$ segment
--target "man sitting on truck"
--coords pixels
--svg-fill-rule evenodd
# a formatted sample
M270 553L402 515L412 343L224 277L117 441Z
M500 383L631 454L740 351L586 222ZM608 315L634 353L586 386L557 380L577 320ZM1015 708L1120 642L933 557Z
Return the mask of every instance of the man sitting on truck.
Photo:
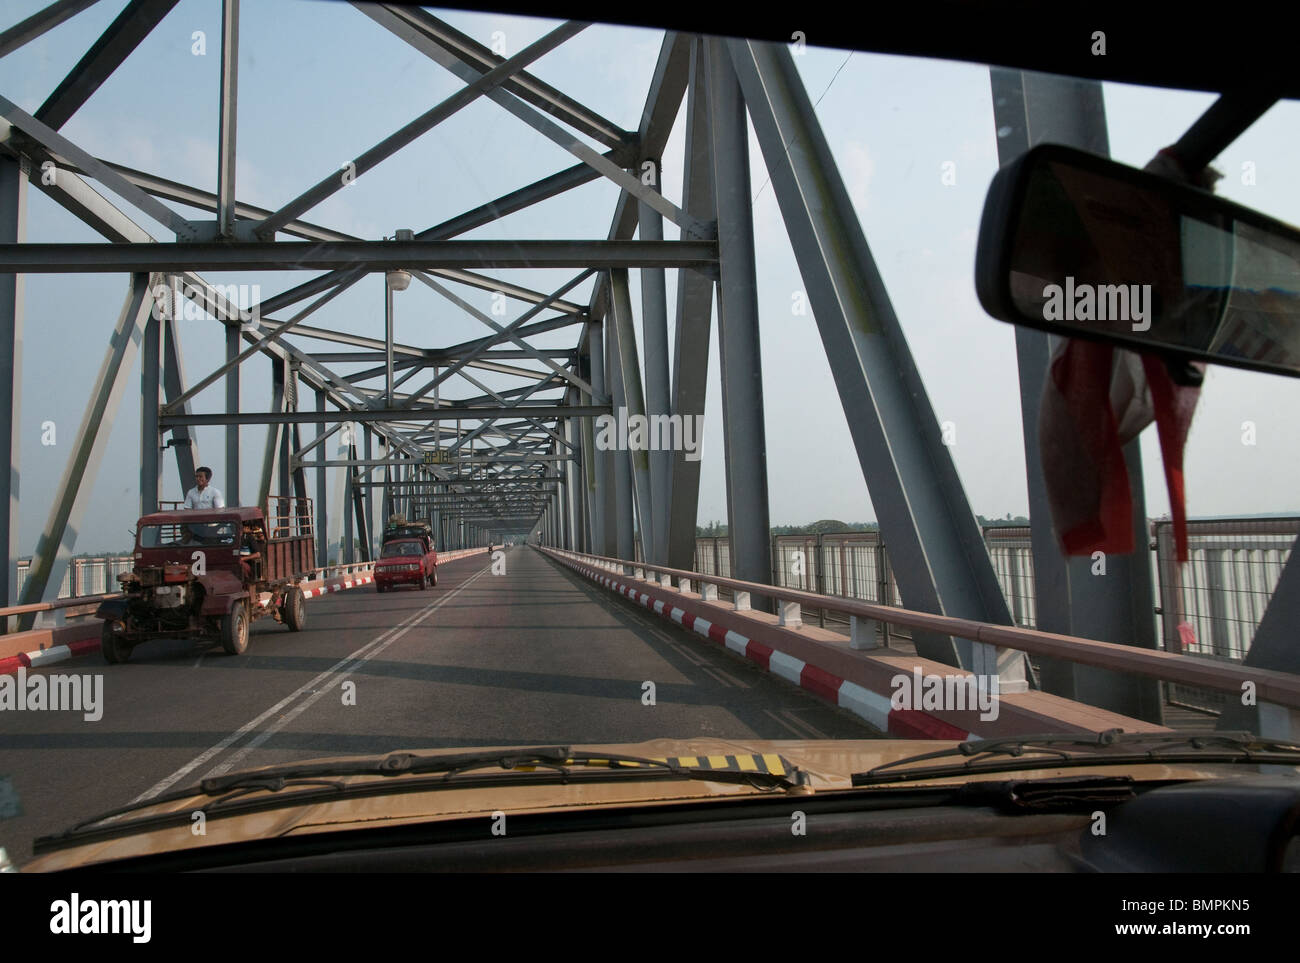
M223 495L219 490L209 485L212 475L212 471L209 467L203 466L195 470L196 486L188 492L182 507L186 510L195 509L220 509L225 507Z

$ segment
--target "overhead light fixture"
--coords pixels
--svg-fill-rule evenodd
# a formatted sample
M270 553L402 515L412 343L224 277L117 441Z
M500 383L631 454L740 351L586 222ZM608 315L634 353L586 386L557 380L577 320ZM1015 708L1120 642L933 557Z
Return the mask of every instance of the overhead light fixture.
M409 272L401 269L393 269L386 272L387 283L390 289L397 292L406 290L409 286L411 278ZM412 241L414 236L412 229L397 229L394 239L398 241Z

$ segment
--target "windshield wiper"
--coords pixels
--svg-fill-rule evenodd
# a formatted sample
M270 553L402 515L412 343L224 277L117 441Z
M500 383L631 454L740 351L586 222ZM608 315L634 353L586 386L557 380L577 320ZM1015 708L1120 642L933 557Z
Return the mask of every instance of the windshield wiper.
M1262 738L1250 732L1212 731L1193 733L1126 733L1116 728L1097 734L1048 734L963 742L951 748L904 758L851 776L854 787L930 779L963 774L1147 763L1214 762L1300 766L1300 744ZM898 769L925 760L951 758L955 756L969 757L966 762Z
M38 838L33 845L36 852L91 835L125 833L192 819L192 812L207 812L260 791L275 793L287 788L318 786L321 792L294 793L294 798L385 792L383 781L352 784L336 781L338 777L374 775L387 777L434 776L413 780L408 789L465 788L463 774L475 770L499 768L496 779L511 777L547 782L566 782L581 778L603 781L612 778L683 778L734 784L747 784L764 791L784 790L795 795L813 792L805 774L782 757L741 755L737 759L753 759L755 768L714 768L704 765L683 765L673 759L657 759L623 754L576 751L565 746L431 756L398 752L374 759L297 763L203 779L199 784L113 809L78 823L63 832ZM196 796L213 796L211 801L190 811L164 813L107 826L98 825L117 817Z

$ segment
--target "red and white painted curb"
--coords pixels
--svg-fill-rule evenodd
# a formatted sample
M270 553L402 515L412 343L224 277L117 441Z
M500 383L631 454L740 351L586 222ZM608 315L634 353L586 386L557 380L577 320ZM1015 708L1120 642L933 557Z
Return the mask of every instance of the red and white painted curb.
M13 674L20 668L30 668L58 662L99 651L101 646L100 638L96 638L71 642L31 652L27 652L0 659L0 675Z
M348 589L373 583L373 578L370 574L342 579L342 581L329 585L323 585L317 588L303 590L304 598L320 597Z
M38 667L101 651L98 623L85 626L88 632L93 631L94 637L0 658L0 675L16 673L19 668ZM347 589L359 587L373 583L373 577L367 574L342 579L335 583L323 585L317 588L303 590L304 598L319 597Z
M818 698L850 711L878 730L903 738L965 741L979 736L916 709L903 710L892 707L890 697L866 688L711 621L687 612L647 592L639 585L634 585L559 556L558 560L589 578L695 633L757 664L772 673L806 690Z

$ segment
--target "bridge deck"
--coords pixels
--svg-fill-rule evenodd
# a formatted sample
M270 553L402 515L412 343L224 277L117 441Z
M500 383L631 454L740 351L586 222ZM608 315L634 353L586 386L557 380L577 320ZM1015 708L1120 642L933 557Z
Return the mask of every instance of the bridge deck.
M159 641L139 648L126 665L105 665L97 655L28 672L102 675L103 719L91 723L75 712L6 712L0 739L0 776L8 776L20 798L23 815L0 822L0 843L20 865L31 857L30 840L160 788L180 788L219 772L315 757L417 748L635 742L657 738L706 736L737 739L868 738L878 735L856 716L822 702L744 661L693 639L524 547L506 552L506 575L493 575L482 554L441 565L438 588L378 594L370 586L309 601L307 630L297 635L270 620L255 623L247 654L236 658L188 641ZM655 705L642 704L645 681L655 683ZM345 682L355 683L355 705L343 704Z

